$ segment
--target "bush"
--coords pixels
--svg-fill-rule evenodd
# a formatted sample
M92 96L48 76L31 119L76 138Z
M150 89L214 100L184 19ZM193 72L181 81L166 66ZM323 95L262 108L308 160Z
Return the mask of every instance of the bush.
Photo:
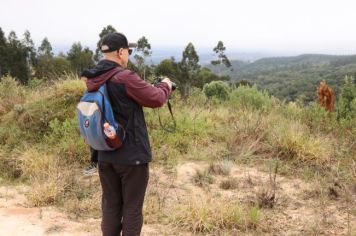
M322 165L322 164L327 162L331 159L333 152L333 146L331 140L325 137L322 137L317 135L313 135L307 127L298 122L285 120L284 119L275 123L270 129L267 135L267 141L271 147L272 147L279 157L292 160L295 159L303 162Z
M338 100L337 108L338 114L338 120L343 119L350 120L356 117L356 87L354 83L354 79L355 78L346 76L345 78L345 82L342 88L341 94Z
M0 85L0 115L9 112L16 104L20 104L24 102L25 100L25 91L24 87L19 84L15 79L9 76L8 76L1 78Z
M221 81L212 81L211 83L207 84L204 85L203 90L203 91L207 98L215 98L218 100L223 101L228 99L229 97L229 87L225 82Z
M319 105L320 104L315 103L311 103L311 104L307 106L302 108L301 116L301 121L308 126L310 130L312 130L316 132L322 131L327 132L334 131L337 124L336 123L336 114L333 112L329 112Z
M245 109L250 109L265 110L263 111L269 110L272 106L272 100L268 94L264 91L258 91L257 87L255 85L251 87L247 86L240 86L236 89L233 90L231 95L230 98L231 101L233 106L237 106L242 108Z
M0 144L4 141L9 142L4 138L14 136L14 134L18 134L15 139L19 145L21 145L20 141L25 141L31 143L40 142L51 130L50 123L54 120L65 121L66 119L76 117L76 105L80 98L84 90L83 82L79 80L67 80L55 84L55 88L48 88L43 91L41 95L26 103L20 106L15 106L11 112L3 116L2 122L0 125Z

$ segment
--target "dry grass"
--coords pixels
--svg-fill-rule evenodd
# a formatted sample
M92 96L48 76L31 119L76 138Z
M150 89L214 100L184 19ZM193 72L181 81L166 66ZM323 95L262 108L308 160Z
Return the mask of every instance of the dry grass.
M206 187L214 182L214 177L210 174L208 170L197 170L195 176L193 177L193 181L197 186L202 187Z
M285 121L275 125L269 134L268 141L274 150L279 153L279 156L288 159L293 159L295 158L303 162L315 163L320 165L329 161L333 153L333 146L330 140L326 137L320 137L316 135L311 134L307 127L303 125L298 122L289 122Z
M344 193L355 181L355 141L355 130L351 128L344 129L335 122L327 130L310 116L312 125L304 125L303 114L307 112L306 108L291 104L285 105L274 100L263 101L268 96L257 96L257 100L251 98L256 91L251 90L249 94L253 107L240 106L245 97L224 103L208 102L199 91L195 91L193 96L184 101L176 99L173 106L177 123L177 131L170 133L165 132L160 128L155 111L145 111L154 155L154 164L165 169L166 173L151 177L144 208L145 222L151 224L161 224L178 227L193 233L212 234L217 235L236 230L257 232L267 220L261 217L261 212L278 211L277 196L284 193L279 192L275 182L276 172L270 174L270 182L260 186L259 182L249 176L244 190L249 191L256 204L251 206L251 201L238 200L240 192L235 190L241 181L232 170L237 167L237 163L245 163L261 167L270 160L276 158L282 162L279 172L289 176L293 173L303 172L303 167L308 166L308 181L312 181L317 169L330 180L323 191L310 191L305 201L318 201L323 194L323 208L329 200L342 204L348 199L352 199L354 192ZM83 82L74 78L67 80L63 80L55 82L38 90L29 90L15 84L14 97L10 92L0 98L0 145L0 169L10 177L25 180L32 188L28 195L29 202L35 206L55 205L64 207L73 219L88 216L99 217L100 188L99 183L93 180L84 180L78 177L80 165L88 160L86 145L79 138L75 117L75 105L85 89ZM208 168L191 173L180 188L173 186L176 166L189 161L210 164ZM170 121L169 112L163 108L160 113L165 123ZM329 226L322 225L309 232L324 232L321 228ZM23 92L27 93L27 102L21 97ZM349 207L350 220L355 212ZM338 186L333 182L338 177ZM338 169L332 174L331 169ZM199 199L194 198L199 194Z
M0 84L0 115L5 114L5 113L10 111L15 105L24 103L25 101L26 96L26 92L23 86L22 86L14 79L8 76L7 76L0 79L1 83Z
M209 166L208 172L211 174L218 175L223 175L228 176L230 173L231 169L234 164L233 162L227 160L223 160L215 163L211 163Z
M208 201L191 199L190 201L180 203L175 205L171 215L169 217L171 223L183 229L188 230L193 233L207 233L218 232L221 230L231 230L236 229L244 231L248 231L250 229L254 229L258 226L260 219L260 213L257 208L252 207L250 208L245 208L238 203L233 201L227 201L223 199L209 199Z
M233 189L237 189L239 185L239 180L235 178L229 178L231 179L223 180L220 184L220 188L226 190Z

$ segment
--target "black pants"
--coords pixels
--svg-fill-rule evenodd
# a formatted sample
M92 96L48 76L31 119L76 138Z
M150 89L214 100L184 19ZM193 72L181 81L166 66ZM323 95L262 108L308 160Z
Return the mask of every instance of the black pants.
M102 220L101 227L103 236L119 236L121 231L123 236L136 236L140 234L143 223L142 209L144 200L145 193L149 177L149 169L148 164L133 166L128 166L103 162L99 162L99 173L102 189Z
M90 147L90 151L91 161L93 163L98 163L98 151L93 149L94 148Z

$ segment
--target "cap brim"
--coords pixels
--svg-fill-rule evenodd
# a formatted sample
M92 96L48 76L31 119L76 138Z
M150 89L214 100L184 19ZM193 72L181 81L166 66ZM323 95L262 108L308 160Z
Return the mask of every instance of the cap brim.
M129 48L136 48L137 47L137 43L128 43Z

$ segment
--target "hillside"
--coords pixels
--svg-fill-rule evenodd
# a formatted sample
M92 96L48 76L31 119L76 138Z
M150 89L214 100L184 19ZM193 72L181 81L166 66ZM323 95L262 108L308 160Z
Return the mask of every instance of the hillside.
M340 86L343 84L345 75L349 75L356 76L356 55L348 56L318 55L320 54L306 54L293 57L286 57L264 58L251 63L238 61L232 61L232 71L221 68L216 68L208 66L216 72L220 71L224 74L228 74L232 79L237 81L242 80L247 80L256 84L260 89L265 89L271 94L281 99L290 100L294 100L299 96L305 96L305 102L309 102L315 100L315 94L316 88L322 80L326 80L338 95Z
M150 165L150 181L145 200L143 235L348 235L356 231L356 211L355 207L356 191L355 161L356 151L356 123L355 106L351 112L353 118L338 120L336 112L328 113L316 104L305 106L293 103L286 104L252 87L241 87L229 91L229 100L208 100L200 90L194 90L189 98L182 100L177 93L173 94L172 101L177 127L174 132L165 132L159 124L157 110L145 109L145 113L154 160ZM75 107L85 88L83 82L75 77L64 78L58 81L22 86L9 76L0 81L0 186L0 219L7 219L1 225L17 230L16 225L22 225L24 230L36 230L41 235L52 233L59 235L98 235L101 214L100 209L101 190L98 175L83 177L82 170L89 164L89 149L79 134ZM163 124L170 125L170 115L167 108L163 107L159 111ZM51 212L60 216L55 221L47 217Z

